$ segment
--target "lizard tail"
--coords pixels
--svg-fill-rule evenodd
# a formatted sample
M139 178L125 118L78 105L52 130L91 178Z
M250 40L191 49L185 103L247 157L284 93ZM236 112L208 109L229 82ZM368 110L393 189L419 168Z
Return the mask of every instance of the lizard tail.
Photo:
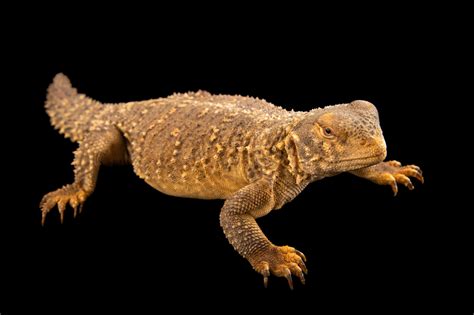
M89 129L93 119L101 112L104 107L102 104L88 97L83 94L79 94L76 89L72 87L70 80L64 74L60 73L54 77L53 81L48 88L47 99L45 103L46 111L50 117L52 125L62 134L74 141L79 141L83 139L84 135Z

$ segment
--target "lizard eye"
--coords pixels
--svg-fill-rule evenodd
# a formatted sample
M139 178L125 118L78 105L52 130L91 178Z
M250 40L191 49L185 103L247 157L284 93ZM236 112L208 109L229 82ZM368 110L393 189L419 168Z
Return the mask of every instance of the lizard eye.
M331 128L327 127L324 127L323 129L322 127L323 135L328 138L333 138L334 136L334 134Z

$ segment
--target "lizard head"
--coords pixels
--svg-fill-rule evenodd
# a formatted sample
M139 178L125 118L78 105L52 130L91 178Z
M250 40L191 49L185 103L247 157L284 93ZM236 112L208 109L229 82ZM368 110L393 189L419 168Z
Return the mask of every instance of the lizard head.
M376 164L384 160L386 156L386 146L379 121L378 112L374 105L366 101L354 101L347 104L326 107L322 109L316 109L308 113L295 127L290 134L288 146L292 147L295 152L291 154L294 158L290 158L290 163L297 167L300 171L311 176L323 177Z

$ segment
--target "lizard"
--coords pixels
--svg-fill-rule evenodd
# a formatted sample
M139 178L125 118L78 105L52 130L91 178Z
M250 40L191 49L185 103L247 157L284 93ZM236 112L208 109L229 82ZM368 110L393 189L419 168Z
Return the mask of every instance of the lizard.
M45 195L40 202L43 226L48 213L55 207L59 210L61 224L68 204L73 210L74 217L82 211L82 206L87 198L94 190L101 165L131 164L135 173L155 189L167 195L192 198L225 200L219 216L220 224L227 239L237 252L248 261L255 271L263 276L263 285L267 288L269 275L286 278L290 288L294 289L292 276L298 277L304 285L307 272L306 257L302 252L290 246L277 246L268 239L255 221L291 201L310 183L328 177L347 172L381 185L389 185L396 196L400 183L412 191L414 187L409 177L424 181L421 169L415 165L403 165L397 161L385 161L387 151L376 107L370 102L361 100L305 111L289 111L261 99L236 95L214 95L204 91L173 94L165 98L114 104L103 104L78 92L64 74L58 73L48 88L45 108L53 126L62 134L79 145L74 154L74 182Z

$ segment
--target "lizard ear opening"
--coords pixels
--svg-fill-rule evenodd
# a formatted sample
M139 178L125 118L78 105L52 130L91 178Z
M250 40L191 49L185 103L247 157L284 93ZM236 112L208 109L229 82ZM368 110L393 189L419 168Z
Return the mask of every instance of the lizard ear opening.
M306 124L291 132L285 140L285 148L289 165L289 170L295 177L297 185L299 184L312 175L317 161L313 159L314 157L314 148L316 144L314 133L310 131L310 124Z
M291 134L290 136L286 138L284 142L290 169L290 172L294 174L295 175L297 174L300 167L299 168L299 163L298 152L296 142L295 140L299 140L299 137L295 134Z

